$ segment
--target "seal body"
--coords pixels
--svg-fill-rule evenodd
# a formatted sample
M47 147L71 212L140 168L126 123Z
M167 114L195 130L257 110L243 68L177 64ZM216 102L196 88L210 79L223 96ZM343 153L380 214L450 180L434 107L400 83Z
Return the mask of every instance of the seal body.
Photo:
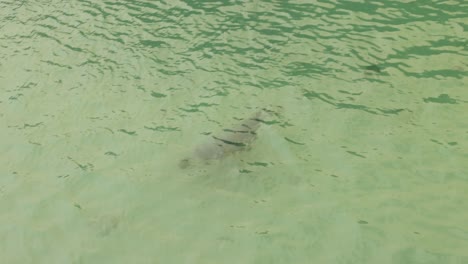
M260 110L250 117L229 129L223 129L223 131L217 135L213 135L204 143L197 146L194 150L192 157L183 159L179 164L180 168L185 168L189 166L192 159L196 159L206 161L221 159L235 152L247 149L251 143L255 140L257 135L256 132L261 125L263 111Z

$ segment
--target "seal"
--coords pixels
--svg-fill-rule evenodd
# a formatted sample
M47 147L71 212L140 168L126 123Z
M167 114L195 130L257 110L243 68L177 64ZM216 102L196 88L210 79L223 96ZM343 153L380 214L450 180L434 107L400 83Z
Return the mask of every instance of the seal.
M236 152L248 149L252 142L254 142L257 136L256 132L264 121L262 120L263 110L259 110L250 117L244 120L238 124L228 129L223 129L223 131L217 135L212 135L207 142L199 145L195 148L191 156L183 159L179 163L179 168L185 169L191 165L191 161L195 159L203 161L218 160Z

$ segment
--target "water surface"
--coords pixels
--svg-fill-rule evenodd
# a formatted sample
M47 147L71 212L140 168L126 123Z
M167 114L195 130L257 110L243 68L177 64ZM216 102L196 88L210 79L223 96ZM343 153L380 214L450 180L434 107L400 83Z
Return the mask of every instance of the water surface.
M468 50L468 4L463 0L445 1L234 1L22 1L0 0L0 254L2 263L410 263L468 263L468 213L467 141L468 137ZM280 107L283 111L263 121L248 149L182 170L177 163L207 139L263 108L274 109Z

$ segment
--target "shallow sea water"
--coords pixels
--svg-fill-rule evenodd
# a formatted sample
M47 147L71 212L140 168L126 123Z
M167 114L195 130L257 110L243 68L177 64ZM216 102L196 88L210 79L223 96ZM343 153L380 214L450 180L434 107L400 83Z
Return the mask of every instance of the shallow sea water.
M468 263L468 118L468 5L466 1L271 1L154 1L135 0L83 1L0 1L0 263L234 263ZM247 148L215 160L199 161L184 169L177 165L202 143L252 115L261 108L276 111L263 120L255 139Z

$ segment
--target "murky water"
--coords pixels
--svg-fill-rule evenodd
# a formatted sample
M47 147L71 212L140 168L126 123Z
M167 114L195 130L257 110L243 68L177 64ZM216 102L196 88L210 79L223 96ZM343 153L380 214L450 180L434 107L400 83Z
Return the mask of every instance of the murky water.
M305 1L6 1L0 0L0 263L415 263L468 263L468 191L468 120L466 116L468 109L468 4L463 0L411 2ZM255 113L261 109L272 111L261 118ZM187 157L196 161L187 166L180 164Z

